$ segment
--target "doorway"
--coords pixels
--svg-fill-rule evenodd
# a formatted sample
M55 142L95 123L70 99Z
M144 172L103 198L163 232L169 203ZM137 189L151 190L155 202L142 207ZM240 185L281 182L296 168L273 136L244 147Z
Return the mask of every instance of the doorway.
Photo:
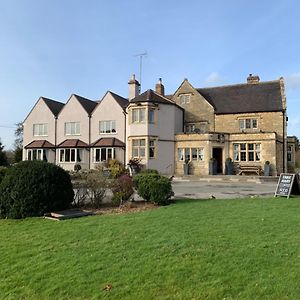
M222 156L223 149L221 148L213 148L213 158L216 160L217 164L217 174L221 174L223 173L222 169L223 163L222 159L223 155Z

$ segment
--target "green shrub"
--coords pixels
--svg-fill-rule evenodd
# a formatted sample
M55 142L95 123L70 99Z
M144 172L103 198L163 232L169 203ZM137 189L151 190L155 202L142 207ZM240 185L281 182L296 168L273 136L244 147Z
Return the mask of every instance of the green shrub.
M144 174L159 174L159 172L157 170L153 169L147 169L143 170L139 173Z
M106 192L108 185L107 179L101 172L93 170L91 170L91 171L87 173L86 182L86 186L88 193L88 197L90 201L91 206L94 208L99 208L103 202Z
M108 162L108 167L110 170L110 176L113 178L117 178L121 176L121 175L125 173L125 169L123 165L117 160L115 159L113 159Z
M0 216L10 218L23 218L31 216L40 216L49 211L67 209L72 202L74 194L69 174L64 170L56 165L41 161L23 161L8 170L0 186Z
M133 187L133 183L132 179L129 175L125 174L124 174L113 182L112 185L111 189L113 193L112 202L116 205L120 205L122 202L130 200L129 199L134 192Z
M173 194L171 183L166 177L153 173L146 173L144 174L142 173L135 176L134 181L135 186L139 195L145 199L146 201L150 201L156 204L161 205L166 205L170 203L170 200Z
M0 185L2 181L5 176L6 173L8 169L7 168L7 167L0 166Z

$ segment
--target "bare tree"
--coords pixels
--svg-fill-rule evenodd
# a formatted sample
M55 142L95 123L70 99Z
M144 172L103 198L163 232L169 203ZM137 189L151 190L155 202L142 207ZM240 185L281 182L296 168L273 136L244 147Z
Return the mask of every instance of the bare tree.
M15 134L14 132L15 137L14 148L14 161L17 162L21 161L22 160L23 142L23 123L21 122L15 124L17 128L15 130Z

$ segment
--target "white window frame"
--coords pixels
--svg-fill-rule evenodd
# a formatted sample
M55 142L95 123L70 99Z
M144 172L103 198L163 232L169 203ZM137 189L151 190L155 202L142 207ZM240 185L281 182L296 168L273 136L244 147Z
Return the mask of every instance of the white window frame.
M39 149L27 149L27 160L42 160L47 162L48 160L49 150L47 149L41 148L37 148Z
M150 160L151 159L155 159L156 157L156 140L154 139L149 139L149 149L148 151ZM151 154L153 153L153 155L149 155Z
M179 96L179 100L181 105L190 103L191 95L190 93L185 93L187 94L180 94Z
M81 148L62 148L60 149L59 150L59 162L62 163L80 163L84 162L83 155L83 149ZM69 156L69 158L70 159L66 160L67 156L67 152ZM72 155L75 158L73 159L72 160ZM75 154L72 154L73 153Z
M111 159L115 159L116 155L116 148L114 147L102 147L100 148L94 148L93 151L93 162L95 163L99 163L105 161L107 161ZM100 158L98 159L97 160L97 155Z
M132 157L137 158L145 158L146 156L146 139L144 138L140 139L132 139Z
M33 136L48 136L48 124L46 123L42 123L38 124L33 124Z
M80 134L80 122L65 122L64 127L66 137L67 136L81 135Z
M132 112L131 110L132 115L131 119L132 123L145 123L146 121L146 108L144 107L142 108L132 108Z
M261 143L247 143L243 142L245 143L234 143L233 146L233 161L238 162L261 162Z
M116 134L116 121L114 120L105 120L103 121L99 121L99 133L102 134Z
M239 119L239 125L240 131L245 130L253 130L258 129L258 119L256 118L245 118L243 119Z
M195 131L195 127L196 129L195 124L191 123L190 124L186 124L185 127L185 132L188 133L194 133Z
M204 147L193 147L189 148L177 148L177 160L180 161L204 161Z
M148 123L155 123L155 110L153 109L149 109L148 112Z

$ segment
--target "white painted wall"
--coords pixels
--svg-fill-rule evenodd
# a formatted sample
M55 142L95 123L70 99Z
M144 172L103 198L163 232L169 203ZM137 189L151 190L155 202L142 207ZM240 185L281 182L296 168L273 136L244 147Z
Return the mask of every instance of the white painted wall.
M73 94L62 110L58 116L57 123L57 145L67 139L79 139L85 143L89 144L89 119L88 114L82 106L75 97ZM65 135L65 122L80 122L80 135Z
M23 139L23 147L24 147L34 140L46 140L55 145L55 117L42 98L40 98L29 114L25 120L23 124L24 128ZM42 124L47 122L48 136L33 136L33 124ZM27 159L26 149L23 148L23 160Z

